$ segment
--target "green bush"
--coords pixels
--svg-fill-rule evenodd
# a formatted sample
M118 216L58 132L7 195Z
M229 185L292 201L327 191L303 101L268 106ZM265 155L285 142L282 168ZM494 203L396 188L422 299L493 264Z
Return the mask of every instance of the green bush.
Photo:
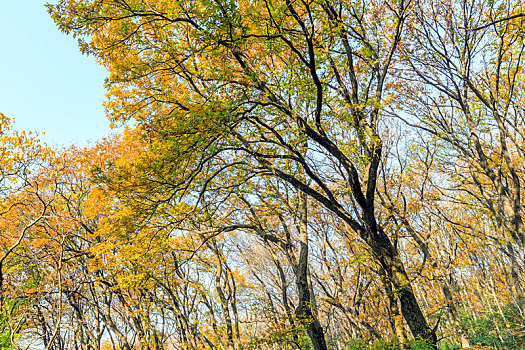
M402 346L396 338L385 338L371 343L369 339L364 339L352 340L347 343L345 350L401 350ZM431 348L428 343L422 340L412 340L405 343L404 349L415 350L426 350Z
M511 303L502 308L503 315L498 312L494 312L493 314L489 314L485 317L476 319L469 315L463 317L463 323L469 331L469 339L472 346L482 346L491 347L499 349L525 349L525 323L519 309L516 304Z

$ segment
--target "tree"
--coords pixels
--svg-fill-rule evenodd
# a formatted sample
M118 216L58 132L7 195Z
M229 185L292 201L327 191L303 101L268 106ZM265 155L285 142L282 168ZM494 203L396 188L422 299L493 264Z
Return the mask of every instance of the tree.
M524 168L523 137L523 55L525 47L523 37L523 23L521 2L507 1L486 2L471 0L466 0L459 2L420 2L410 29L412 43L405 48L406 61L412 80L403 113L395 112L401 118L425 131L429 137L439 141L441 151L436 156L436 161L447 175L440 185L449 198L462 202L466 206L477 206L476 213L483 213L492 220L493 229L501 234L507 243L505 254L510 257L514 288L519 296L522 311L525 306L523 286L523 271L521 267L525 240L524 216L522 196ZM406 120L406 115L410 115L410 120Z
M45 197L39 183L34 181L33 173L46 158L51 154L50 150L40 144L35 136L30 133L11 130L11 120L0 112L0 347L5 348L10 348L14 346L16 339L25 325L22 308L25 300L19 298L17 291L19 287L26 288L31 286L24 286L28 281L23 279L23 275L31 275L20 256L20 252L28 239L29 233L33 227L42 221L49 208L51 200Z
M430 328L418 303L400 255L376 214L376 192L383 148L383 107L389 103L392 95L390 69L398 63L398 52L411 2L291 1L199 1L191 3L176 1L80 1L65 0L49 7L50 13L63 31L89 39L80 43L83 51L95 55L111 72L107 86L110 98L107 103L109 115L115 123L133 119L142 129L152 151L142 174L142 184L149 182L154 195L141 192L142 201L150 199L150 208L173 203L182 197L191 198L190 204L198 205L223 173L237 174L237 179L255 176L277 178L330 210L365 242L393 287L393 292L400 303L401 312L414 336L436 343L436 333ZM310 336L317 350L326 348L319 330L312 329ZM311 307L307 298L297 307L311 314ZM308 240L307 231L303 231L303 245Z
M497 16L511 16L520 10L520 3L508 2L487 3L471 0L459 3L446 2L438 6L430 2L421 2L412 31L413 45L407 48L407 61L418 80L419 93L412 95L406 110L417 116L420 126L434 137L442 140L454 157L457 182L467 183L474 199L494 216L496 225L509 233L515 243L522 248L525 241L521 197L522 157L522 111L523 79L522 56L524 48L522 20L494 21ZM494 23L486 27L482 25L486 19Z

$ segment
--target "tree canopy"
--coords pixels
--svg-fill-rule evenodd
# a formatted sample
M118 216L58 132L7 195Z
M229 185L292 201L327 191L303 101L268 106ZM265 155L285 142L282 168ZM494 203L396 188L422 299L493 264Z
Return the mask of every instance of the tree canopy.
M498 347L521 346L524 339L523 251L525 239L521 193L523 173L523 5L518 1L348 0L206 0L190 2L175 0L64 0L46 6L61 31L78 37L80 49L108 68L106 114L114 125L128 124L124 132L84 149L72 147L55 154L44 146L5 145L6 177L19 176L1 197L9 208L1 216L7 244L2 243L0 333L6 347L43 346L47 349L159 349L169 347L184 349L358 349L377 340L379 347L430 348L477 345ZM23 145L36 145L36 139L25 136Z

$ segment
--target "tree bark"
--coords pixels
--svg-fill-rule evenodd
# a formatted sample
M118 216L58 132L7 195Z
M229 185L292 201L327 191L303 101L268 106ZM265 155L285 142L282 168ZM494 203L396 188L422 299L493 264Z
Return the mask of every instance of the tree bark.
M409 279L397 250L382 229L378 228L376 232L370 232L367 236L367 241L377 259L387 274L388 277L395 288L393 292L400 302L401 312L415 339L421 339L426 341L431 345L435 347L437 343L437 337L435 331L429 327L424 315L420 308Z
M296 315L300 322L307 328L307 332L311 340L315 350L327 350L327 347L322 326L313 312L313 295L311 295L308 280L308 243L307 220L307 195L300 192L299 217L300 249L298 262L294 269L299 298L298 305L296 311Z

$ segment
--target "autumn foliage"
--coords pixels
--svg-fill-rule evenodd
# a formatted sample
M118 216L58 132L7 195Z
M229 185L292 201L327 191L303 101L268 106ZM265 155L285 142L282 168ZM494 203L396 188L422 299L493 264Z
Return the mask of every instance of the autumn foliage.
M480 347L519 349L525 343L524 216L522 193L525 171L525 77L523 71L525 8L519 1L445 0L350 1L346 0L197 0L63 0L46 6L61 31L78 37L80 48L108 69L106 111L114 125L126 124L124 131L84 148L72 146L60 151L48 148L33 134L11 130L9 119L0 114L0 349L94 349L446 349Z

